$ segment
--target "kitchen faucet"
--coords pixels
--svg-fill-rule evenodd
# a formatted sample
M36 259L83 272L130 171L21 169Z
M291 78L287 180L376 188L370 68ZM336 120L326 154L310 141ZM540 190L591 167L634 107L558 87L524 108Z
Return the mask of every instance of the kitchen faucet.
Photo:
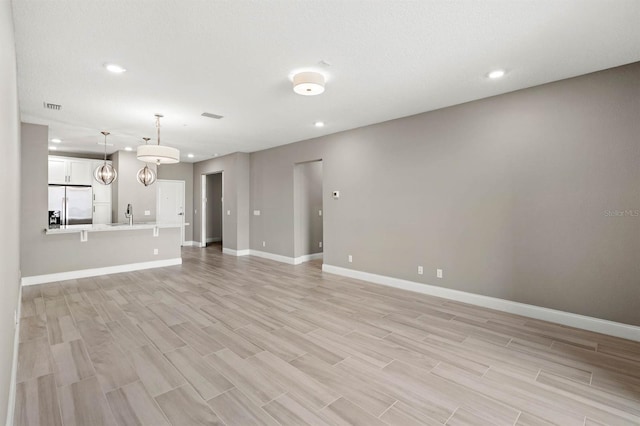
M133 212L132 205L130 204L128 204L125 212L125 216L128 220L130 226L134 225L133 224Z

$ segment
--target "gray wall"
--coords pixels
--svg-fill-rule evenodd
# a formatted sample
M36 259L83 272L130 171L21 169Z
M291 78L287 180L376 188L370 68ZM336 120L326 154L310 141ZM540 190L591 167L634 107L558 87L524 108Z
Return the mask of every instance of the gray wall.
M321 253L324 250L318 246L322 240L323 234L323 217L318 214L322 209L322 198L323 194L322 181L322 161L314 161L294 165L294 251L295 257L317 253Z
M322 158L324 179L324 263L626 323L640 325L640 217L635 214L640 207L640 62L634 64L452 107L258 152L251 154L251 209L262 209L262 216L251 216L251 249L262 250L261 241L268 240L267 251L287 256L294 256L293 217L293 164ZM331 190L341 190L340 200L330 199ZM444 268L444 278L436 279L435 268ZM425 275L416 275L417 265L425 266ZM616 216L615 210L633 212ZM353 264L346 261L349 254L353 255Z
M223 247L235 250L244 250L249 248L249 165L249 154L243 153L237 153L213 159L194 164L193 181L194 191L194 218L193 235L194 241L201 242L201 202L202 198L201 181L201 176L212 173L223 172L223 196L224 200L223 207L224 212L223 225L224 238ZM227 211L230 211L230 215L226 215Z
M118 179L113 183L112 196L112 219L114 223L123 223L128 221L125 216L125 212L127 204L131 203L133 208L134 222L155 222L157 205L156 186L152 185L146 187L137 181L137 174L140 169L144 167L145 163L137 160L135 152L119 151L112 155L113 164L118 173ZM149 164L149 168L156 170L155 164ZM149 216L143 215L146 210L150 212Z
M20 216L16 210L20 203L20 127L17 88L15 47L11 3L3 0L0 4L0 155L2 162L0 169L0 198L5 209L13 209L13 213L5 211L0 229L0 423L5 424L7 415L8 399L10 386L14 345L14 312L17 308L20 276L19 265L20 242L19 238Z
M207 239L213 239L213 241L222 241L222 174L207 175L206 189L207 193L206 195L207 201L206 235Z
M79 270L177 258L181 257L180 248L180 234L178 229L161 229L158 237L152 237L152 230L122 231L95 233L89 233L88 242L80 243L79 234L58 234L46 235L43 230L47 227L48 169L47 157L48 127L39 125L23 123L21 133L22 145L22 176L21 187L22 193L30 196L22 198L20 214L21 218L21 270L24 277ZM134 209L141 204L132 199ZM158 248L159 254L153 255L153 248ZM136 186L141 186L136 180Z
M158 179L176 180L185 181L185 222L190 224L185 227L185 241L193 241L193 235L193 163L186 163L182 162L177 164L161 165L158 169Z

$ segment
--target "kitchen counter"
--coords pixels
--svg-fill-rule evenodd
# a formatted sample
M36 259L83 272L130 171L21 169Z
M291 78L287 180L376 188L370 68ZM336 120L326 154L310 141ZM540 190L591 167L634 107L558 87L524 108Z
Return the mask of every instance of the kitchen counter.
M61 226L58 228L44 229L45 234L61 234L95 232L108 232L117 231L138 230L168 228L180 228L182 224L159 224L152 222L148 222L144 223L134 223L132 226L127 223L102 224L88 225L73 225Z

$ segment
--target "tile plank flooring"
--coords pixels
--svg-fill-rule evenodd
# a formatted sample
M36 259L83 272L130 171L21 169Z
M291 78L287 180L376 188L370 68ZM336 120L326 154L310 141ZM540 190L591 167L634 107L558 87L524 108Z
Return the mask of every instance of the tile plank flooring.
M257 258L224 256L216 245L206 248L183 248L184 265L25 287L23 292L16 399L16 425L288 425L600 425L640 425L640 343L322 273L319 261L293 266Z

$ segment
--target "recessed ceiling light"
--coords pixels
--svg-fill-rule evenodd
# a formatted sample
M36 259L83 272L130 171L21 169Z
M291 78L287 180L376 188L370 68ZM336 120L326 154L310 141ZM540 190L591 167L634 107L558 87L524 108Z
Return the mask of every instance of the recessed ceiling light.
M132 147L125 147L125 151L132 151Z
M51 142L54 143L61 143L62 141L62 140L58 138L55 138L51 139Z
M109 71L113 73L122 73L126 72L126 69L123 67L119 65L115 64L105 64L105 68Z
M499 70L496 70L489 72L488 77L491 79L498 79L504 76L505 75L505 71L501 69L497 69Z
M190 153L186 156L188 156L188 158L194 158L194 154Z
M320 128L320 127L324 127L325 123L321 121L316 121L314 124L314 126Z
M57 147L53 146L51 146L50 145L49 150L55 150L53 151L57 150Z

